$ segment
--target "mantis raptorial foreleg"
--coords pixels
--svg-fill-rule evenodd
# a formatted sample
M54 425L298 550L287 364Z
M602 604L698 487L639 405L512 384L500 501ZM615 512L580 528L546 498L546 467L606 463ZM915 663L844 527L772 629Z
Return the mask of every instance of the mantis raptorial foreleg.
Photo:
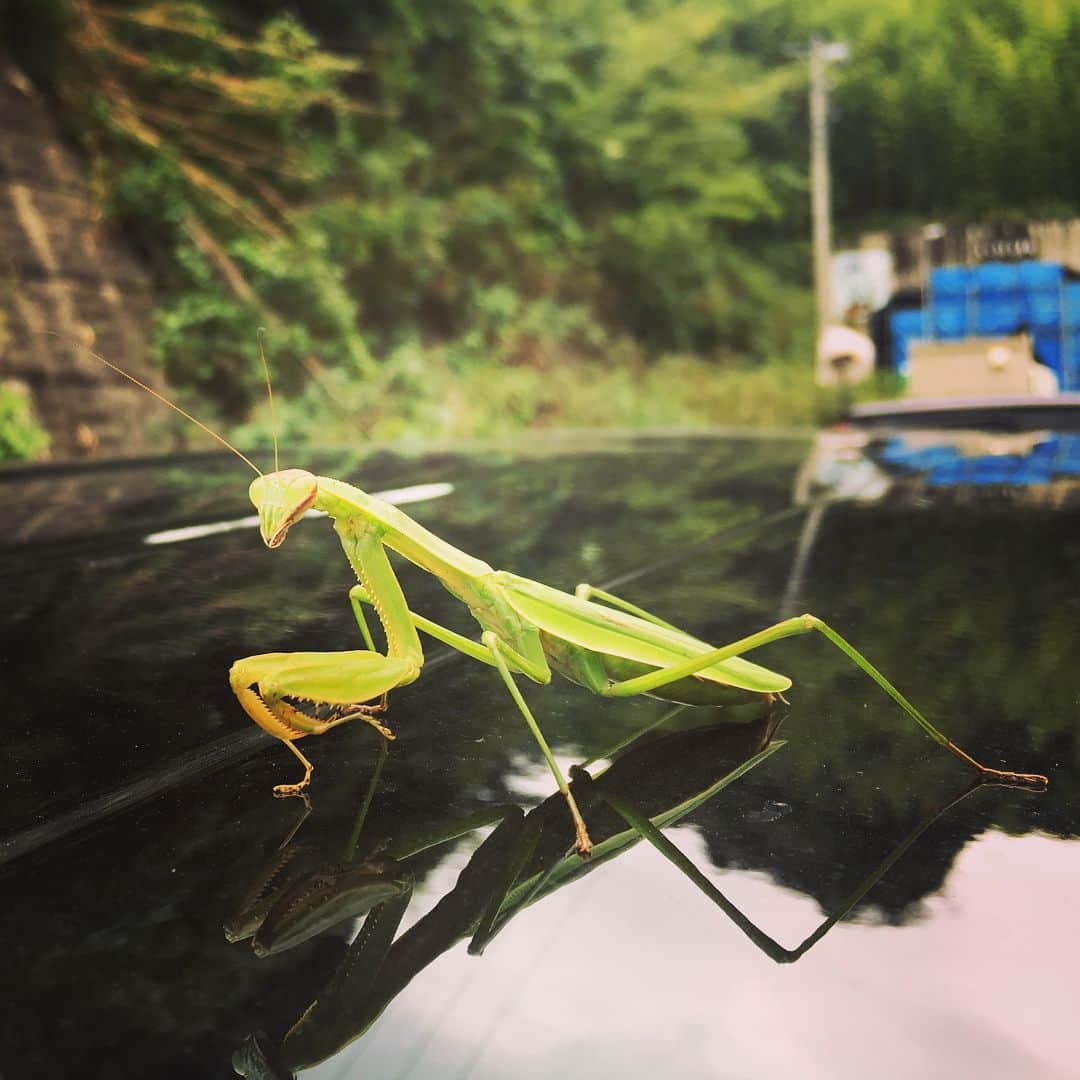
M496 666L490 652L479 643L428 619L410 610L409 617L415 627L454 649L492 667ZM374 604L371 596L363 586L358 585L351 588L349 592L350 602L362 633L368 636L366 619L361 604Z
M415 680L423 662L422 650L397 579L374 530L353 527L349 532L346 551L360 579L365 582L387 638L387 654L377 653L366 619L358 609L358 622L369 651L286 653L261 654L236 661L230 672L231 687L250 718L269 733L284 742L305 768L304 777L298 783L275 786L274 793L280 796L301 794L310 782L312 764L293 743L302 737L323 732L354 719L363 719L388 739L393 733L374 717L386 709L386 697L390 690ZM329 712L327 716L311 716L296 705L302 701ZM379 704L365 704L379 698Z
M353 719L362 718L387 738L393 735L374 717L386 706L362 704L383 696L411 673L414 667L407 661L364 650L333 653L278 653L262 654L238 660L230 670L230 684L240 703L250 718L270 734L284 742L304 767L305 773L301 782L274 787L277 796L299 795L310 782L312 765L293 743L306 735L321 734ZM310 716L294 703L307 702L329 707L330 715L323 717Z

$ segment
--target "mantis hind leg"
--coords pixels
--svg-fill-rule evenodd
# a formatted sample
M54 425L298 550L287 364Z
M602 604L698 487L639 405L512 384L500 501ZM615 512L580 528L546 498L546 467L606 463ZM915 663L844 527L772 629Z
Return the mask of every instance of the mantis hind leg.
M1049 782L1045 776L1000 770L984 766L937 729L865 656L822 620L809 613L779 622L748 637L680 663L629 679L612 683L604 692L605 696L621 697L650 692L723 661L784 638L813 631L820 633L884 690L930 737L977 771L981 779L1039 789L1045 788Z
M678 632L678 628L647 611L613 594L586 583L580 583L575 590L575 598L587 601L600 600L610 606L627 612L655 625Z

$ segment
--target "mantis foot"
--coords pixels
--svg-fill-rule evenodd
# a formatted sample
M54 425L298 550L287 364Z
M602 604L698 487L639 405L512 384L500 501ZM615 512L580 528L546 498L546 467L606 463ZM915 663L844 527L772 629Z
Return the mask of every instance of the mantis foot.
M1045 791L1048 787L1048 778L1040 774L1027 774L982 767L979 776L980 782L1020 788L1035 791Z
M589 859L593 852L593 842L583 827L578 829L573 848L580 855L582 859Z
M575 823L575 850L584 860L590 857L593 849L593 845L583 821L579 818Z
M376 719L376 715L385 711L386 707L384 703L378 706L370 706L360 705L351 707L351 710L336 716L332 722L334 726L356 719L360 719L367 723L388 741L393 741L396 737L390 729Z
M293 784L285 784L275 785L273 789L274 798L301 797L307 802L310 808L310 803L306 792L310 779L310 774L301 781Z
M310 802L306 793L313 770L313 766L294 744L294 740L282 740L287 748L293 753L303 766L305 771L303 779L298 783L276 785L273 789L274 798L300 797L304 799L305 804L310 812Z

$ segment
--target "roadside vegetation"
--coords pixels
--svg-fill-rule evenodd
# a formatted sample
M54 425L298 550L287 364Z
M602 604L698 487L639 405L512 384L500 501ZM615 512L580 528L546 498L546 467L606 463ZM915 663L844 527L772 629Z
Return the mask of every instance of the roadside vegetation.
M837 405L812 387L804 45L814 31L848 42L853 60L834 71L835 204L839 230L934 218L1078 213L1080 5L1076 0L981 0L974 4L825 0L812 11L792 0L472 0L432 5L409 0L310 0L301 6L274 0L9 0L2 26L4 46L52 101L66 131L86 155L106 216L129 237L153 272L159 298L153 350L172 385L256 442L267 435L255 328L263 325L288 439L478 435L535 426L813 424Z

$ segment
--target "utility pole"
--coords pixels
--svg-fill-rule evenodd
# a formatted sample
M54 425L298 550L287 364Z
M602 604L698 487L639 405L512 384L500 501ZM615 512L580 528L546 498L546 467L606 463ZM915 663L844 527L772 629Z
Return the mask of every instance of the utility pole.
M849 50L844 43L826 42L815 35L809 43L809 99L810 111L813 262L819 341L826 328L833 322L831 286L831 262L830 175L828 155L828 107L827 70L829 62L842 62L848 58Z

